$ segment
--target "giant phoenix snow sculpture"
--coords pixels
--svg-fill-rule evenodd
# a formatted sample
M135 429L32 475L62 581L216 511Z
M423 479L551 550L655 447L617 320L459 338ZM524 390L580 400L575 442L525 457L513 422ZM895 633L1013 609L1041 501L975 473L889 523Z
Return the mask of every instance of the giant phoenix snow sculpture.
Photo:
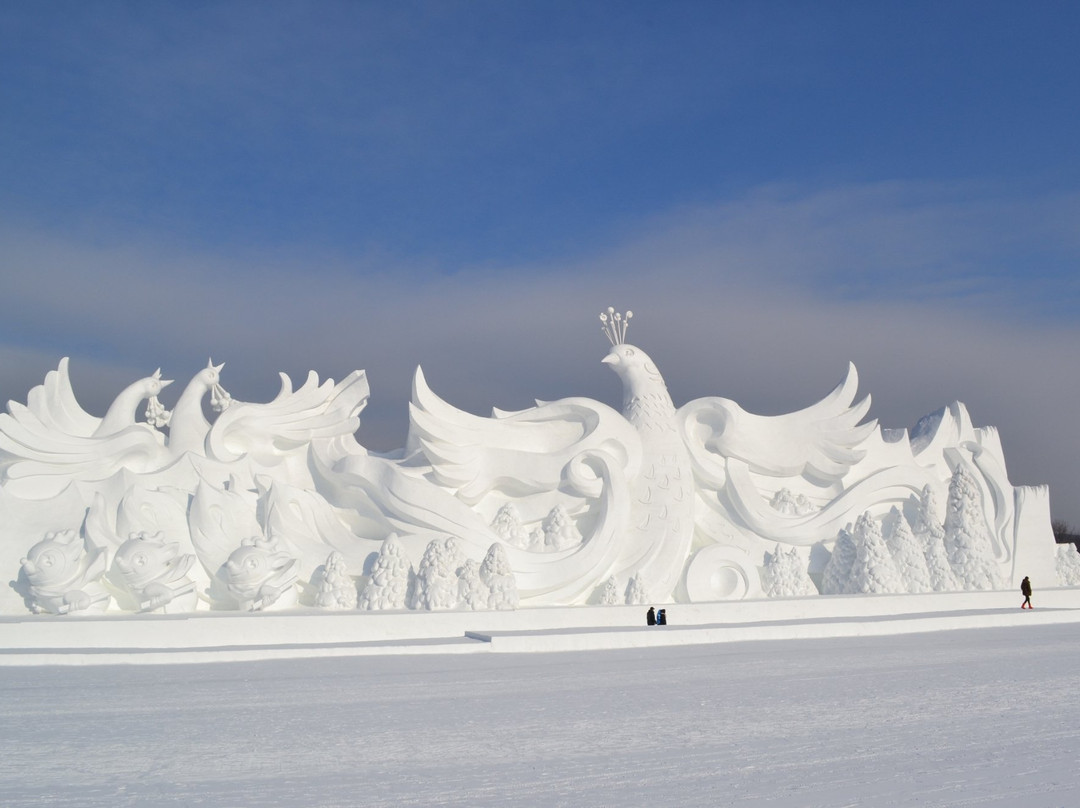
M751 414L724 398L704 398L676 407L654 362L625 339L631 316L610 309L600 317L611 348L602 361L620 377L624 392L621 412L589 398L569 398L482 418L456 409L430 390L420 369L415 374L406 447L387 456L367 452L353 437L370 390L362 370L336 384L311 375L298 390L283 373L280 395L265 404L234 401L220 384L221 365L210 364L187 385L170 413L157 398L169 383L157 372L125 388L101 419L84 412L71 389L66 359L0 420L0 566L14 579L0 600L1 613L181 612L199 609L436 609L720 600L744 597L988 589L1010 586L1024 574L1051 577L1055 559L1046 488L1013 488L995 429L975 428L959 402L923 419L910 434L863 421L870 397L857 402L855 367L831 394L806 409L773 418ZM211 424L203 412L206 397L219 414Z

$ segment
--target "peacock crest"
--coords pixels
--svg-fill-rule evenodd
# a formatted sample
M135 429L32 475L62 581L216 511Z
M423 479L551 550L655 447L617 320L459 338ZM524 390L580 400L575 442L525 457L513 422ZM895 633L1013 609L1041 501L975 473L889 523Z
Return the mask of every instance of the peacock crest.
M629 310L623 315L609 306L606 313L602 312L599 316L602 323L602 330L612 346L625 343L629 322L633 315Z

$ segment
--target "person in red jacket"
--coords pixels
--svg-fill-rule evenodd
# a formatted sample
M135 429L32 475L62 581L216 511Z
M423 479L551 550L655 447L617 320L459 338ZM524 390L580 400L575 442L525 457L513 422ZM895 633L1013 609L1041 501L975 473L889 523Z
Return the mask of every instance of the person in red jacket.
M1031 598L1032 590L1029 578L1025 576L1021 583L1021 591L1025 598L1024 602L1022 604L1021 609L1025 608L1032 609Z

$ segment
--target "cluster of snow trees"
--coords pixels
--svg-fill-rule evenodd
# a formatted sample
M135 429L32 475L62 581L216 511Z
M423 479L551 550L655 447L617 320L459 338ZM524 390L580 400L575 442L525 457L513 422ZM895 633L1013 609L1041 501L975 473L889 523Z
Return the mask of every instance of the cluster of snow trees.
M500 543L493 543L481 563L464 557L455 538L451 536L431 541L426 548L417 570L413 571L401 542L392 535L383 544L373 567L370 579L359 596L358 608L371 610L402 609L436 610L462 608L478 610L487 609L515 609L519 601L516 583L505 551Z
M625 588L621 592L615 576L609 577L599 589L599 604L607 606L620 605L644 605L651 602L649 592L643 575L640 571L627 581Z
M912 593L963 590L990 590L1002 588L1003 582L982 508L979 489L971 473L960 463L951 477L944 525L937 521L935 499L931 487L925 486L916 504L914 520L911 524L895 506L880 524L867 512L859 517L854 526L840 531L831 558L823 573L821 587L822 594Z
M1056 564L1056 570L1059 582L1063 586L1080 586L1080 555L1077 551L1077 546L1070 542L1057 545Z
M777 491L769 503L772 508L786 515L806 515L817 510L811 501L803 494L796 495L789 489L785 487Z
M512 545L535 552L551 552L569 548L581 543L582 537L568 513L562 505L555 505L539 525L530 530L525 526L517 509L511 502L500 507L491 525L496 534L504 541Z

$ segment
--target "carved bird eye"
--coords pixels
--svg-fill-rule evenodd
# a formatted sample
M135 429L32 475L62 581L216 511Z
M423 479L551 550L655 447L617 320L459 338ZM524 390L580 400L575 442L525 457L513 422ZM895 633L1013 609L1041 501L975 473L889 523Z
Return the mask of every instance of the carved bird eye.
M259 565L258 560L254 557L250 557L245 561L248 568L253 570L258 568Z
M147 563L147 559L145 555L140 553L135 555L131 562L137 566L143 566Z
M634 355L634 350L628 348L624 350L624 355L628 357L630 357Z

